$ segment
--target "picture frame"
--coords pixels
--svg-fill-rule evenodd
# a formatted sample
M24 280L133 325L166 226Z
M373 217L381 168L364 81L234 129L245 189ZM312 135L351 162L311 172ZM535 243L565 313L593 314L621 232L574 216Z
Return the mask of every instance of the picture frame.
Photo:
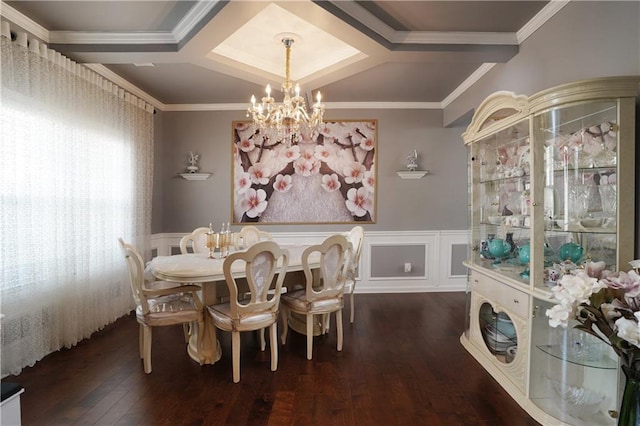
M233 121L232 126L232 223L237 224L256 222L267 224L298 223L376 223L377 149L377 120L350 120L346 121L326 121L317 129L310 132L302 130L284 137L273 131L262 131L250 121Z

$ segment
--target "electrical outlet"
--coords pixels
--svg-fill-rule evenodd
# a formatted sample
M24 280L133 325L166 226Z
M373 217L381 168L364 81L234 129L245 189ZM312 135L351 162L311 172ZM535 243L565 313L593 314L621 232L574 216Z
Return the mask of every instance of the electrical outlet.
M412 268L412 267L411 263L405 263L404 266L404 272L407 273L411 272Z

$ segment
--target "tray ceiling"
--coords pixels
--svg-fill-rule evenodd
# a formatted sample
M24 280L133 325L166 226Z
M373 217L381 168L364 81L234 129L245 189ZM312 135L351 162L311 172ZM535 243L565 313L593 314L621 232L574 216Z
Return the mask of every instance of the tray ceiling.
M291 52L291 78L299 82L308 98L319 89L328 105L361 105L365 103L395 103L405 107L442 108L493 64L505 62L517 55L520 43L566 3L561 1L291 1L92 1L2 1L1 15L68 56L120 81L120 85L133 84L154 105L162 109L240 109L246 107L251 94L261 95L267 82L276 90L283 82L285 55L280 33L294 33L297 38Z

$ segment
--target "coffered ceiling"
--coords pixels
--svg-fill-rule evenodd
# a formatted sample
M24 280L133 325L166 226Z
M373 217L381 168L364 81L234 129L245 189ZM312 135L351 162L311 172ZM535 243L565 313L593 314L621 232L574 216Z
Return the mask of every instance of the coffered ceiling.
M84 63L163 110L244 109L252 93L260 98L267 83L277 90L284 79L285 51L281 39L286 35L295 39L291 52L291 78L299 83L309 100L320 90L328 107L443 108L494 64L508 61L518 54L520 44L568 1L344 1L289 0L280 2L235 0L171 1L98 1L19 0L2 2L1 15L76 61Z

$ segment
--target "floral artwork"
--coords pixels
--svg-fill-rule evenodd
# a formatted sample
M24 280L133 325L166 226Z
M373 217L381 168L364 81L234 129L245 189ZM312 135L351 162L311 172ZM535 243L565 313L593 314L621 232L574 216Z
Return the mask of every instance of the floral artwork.
M308 223L375 222L377 120L324 122L319 130L308 133L302 132L296 139L277 141L262 133L251 122L233 122L233 223L255 222L268 223Z

